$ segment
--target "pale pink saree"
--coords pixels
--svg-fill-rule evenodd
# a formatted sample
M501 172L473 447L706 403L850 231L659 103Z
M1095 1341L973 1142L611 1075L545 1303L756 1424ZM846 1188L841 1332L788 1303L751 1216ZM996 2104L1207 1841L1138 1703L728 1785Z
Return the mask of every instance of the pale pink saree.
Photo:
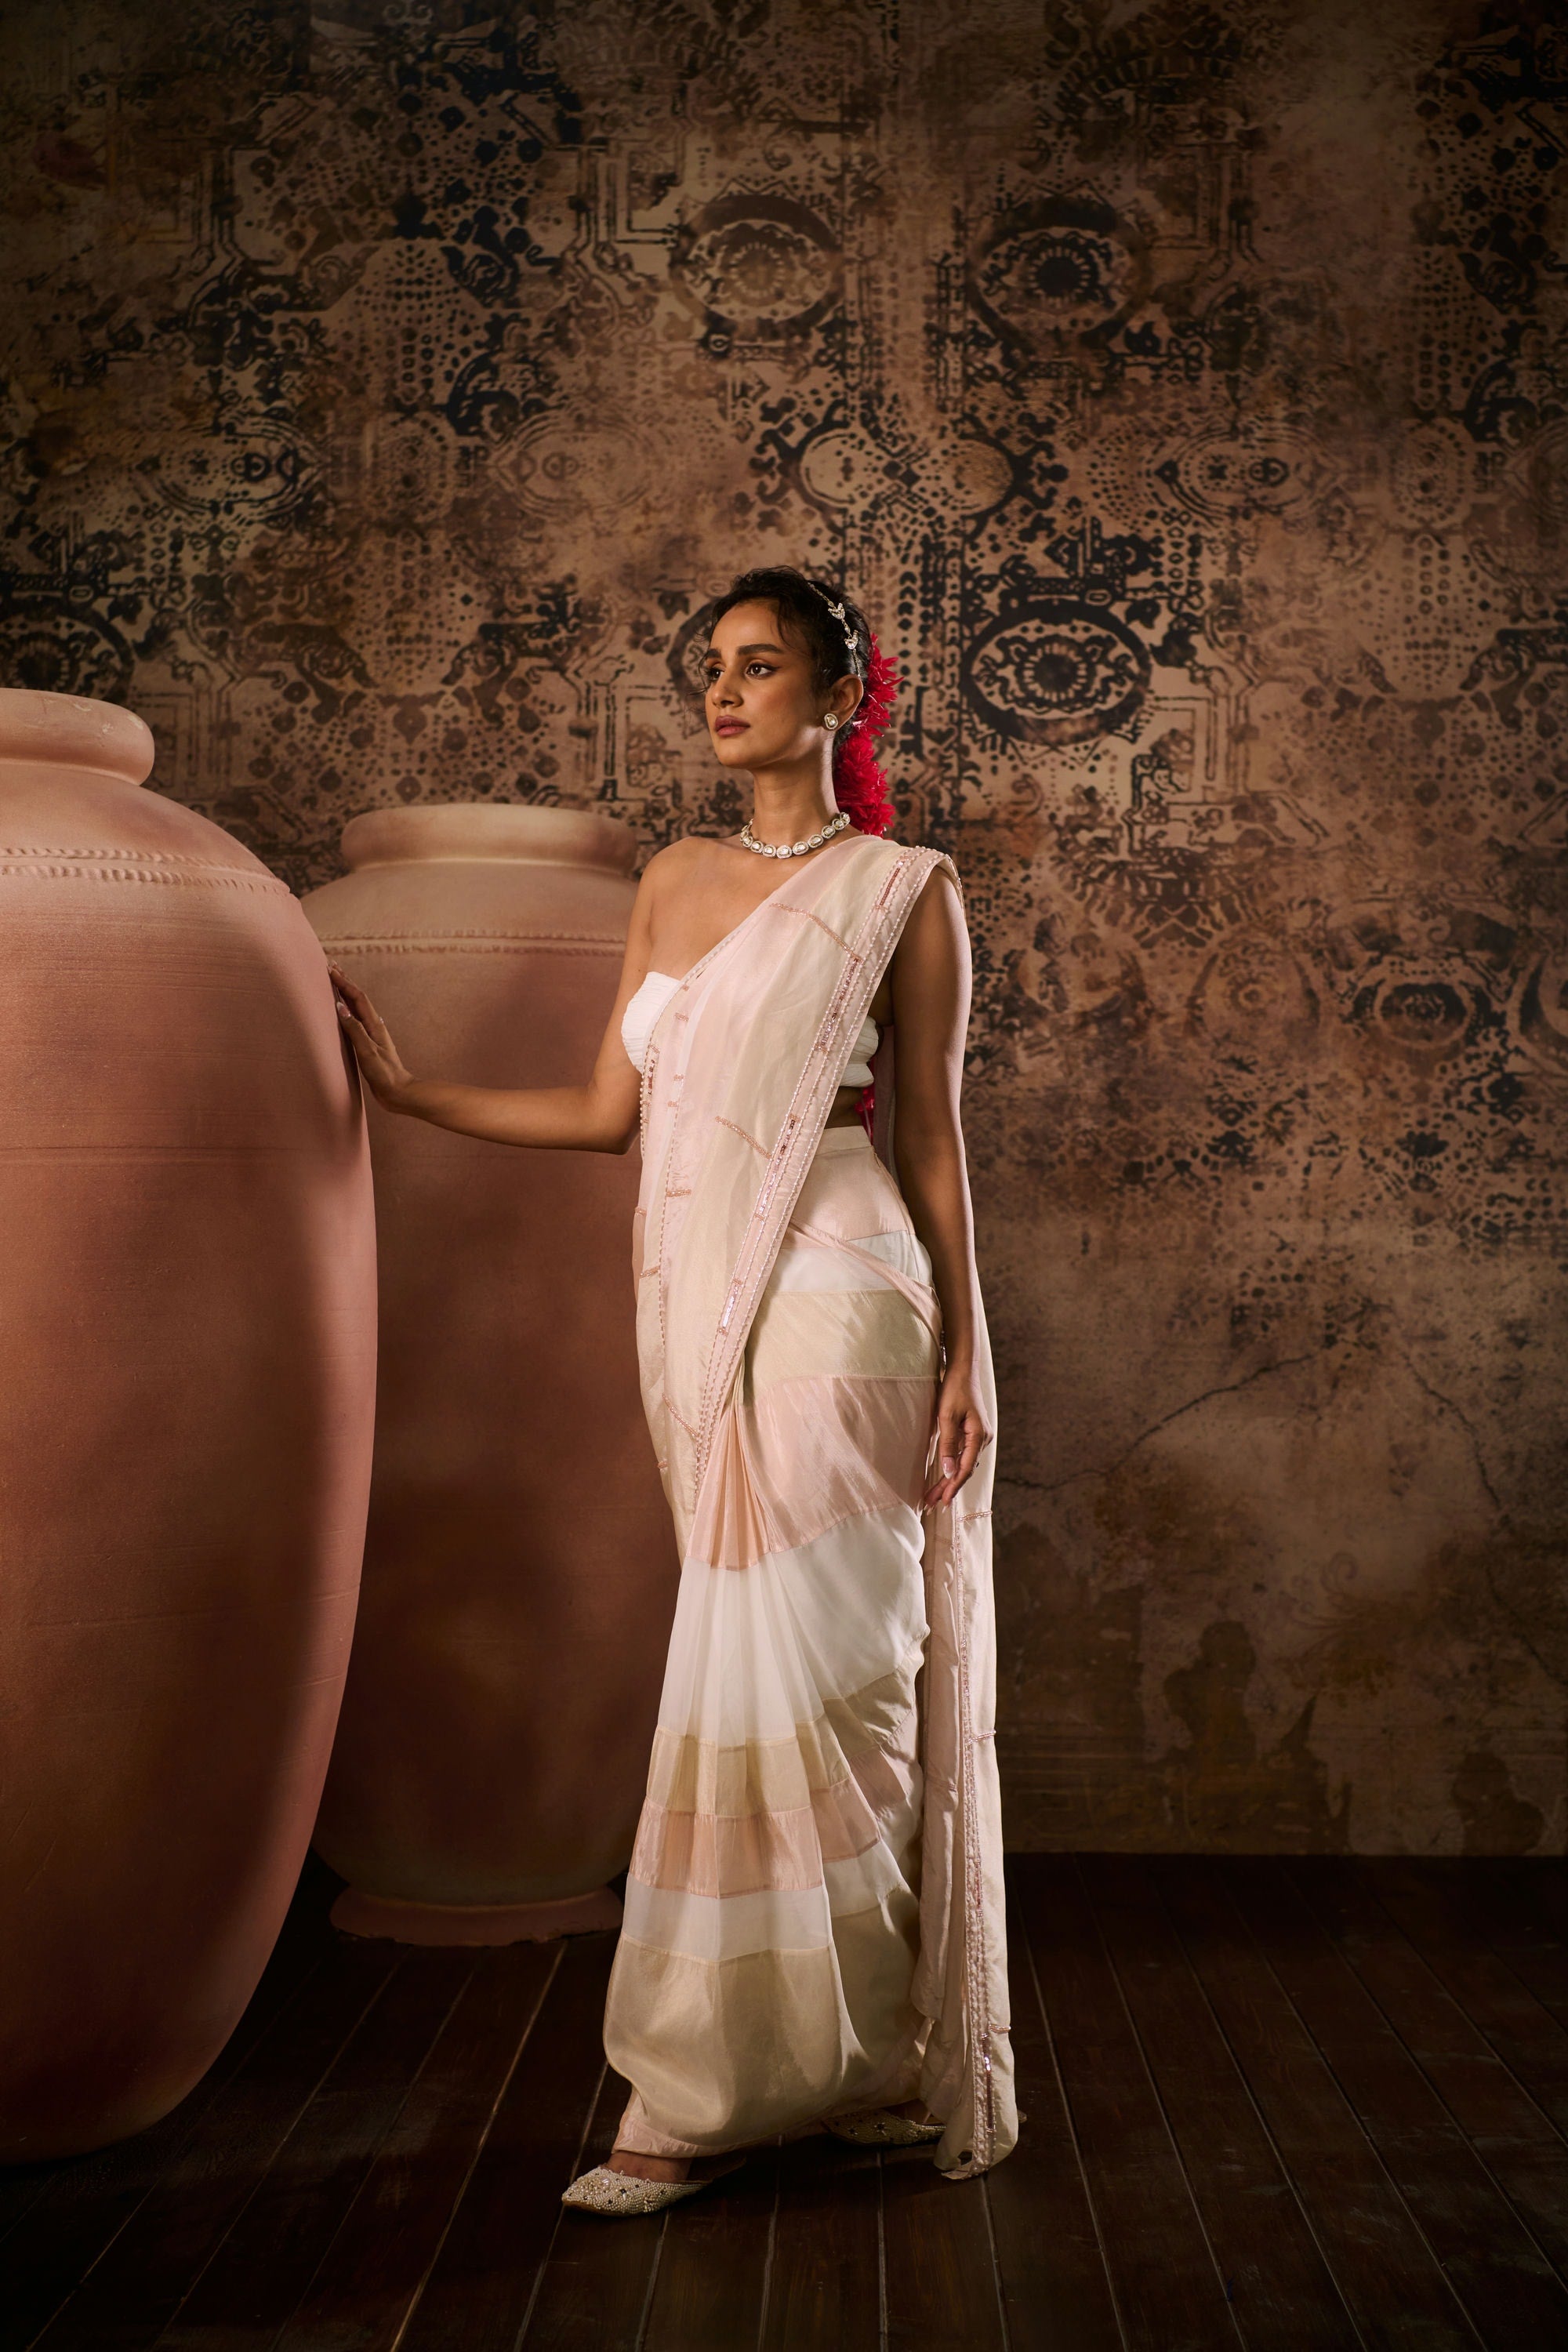
M804 2129L821 2117L921 2096L946 2126L935 2159L953 2178L994 2165L1015 2142L994 1717L994 1665L989 1535L993 1447L950 1508L921 1515L939 1361L940 1316L927 1261L894 1180L860 1129L824 1126L870 999L939 854L850 834L797 870L689 974L657 1024L643 1079L643 1183L635 1246L643 1392L684 1562L659 1717L607 2006L605 2049L633 2089L617 2145L669 2156L709 2154ZM877 1060L879 1140L891 1133L892 1033ZM991 1360L982 1328L977 1384L994 1426Z

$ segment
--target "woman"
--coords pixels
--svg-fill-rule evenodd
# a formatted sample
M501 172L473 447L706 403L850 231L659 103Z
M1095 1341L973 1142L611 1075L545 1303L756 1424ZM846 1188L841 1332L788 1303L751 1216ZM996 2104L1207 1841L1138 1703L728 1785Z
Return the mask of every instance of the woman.
M657 1732L605 2015L607 2056L633 2087L610 2160L570 2186L565 2201L602 2212L647 2212L692 2193L761 2141L823 2127L872 2144L932 2139L941 2168L961 2179L997 2162L1016 2139L1002 1913L988 1527L994 1400L957 1107L969 996L968 948L955 873L946 857L883 838L890 811L870 740L886 723L894 679L858 610L791 569L745 573L716 605L706 664L708 727L721 764L752 772L754 811L737 837L681 840L649 861L634 907L619 992L592 1076L584 1087L510 1092L412 1077L365 994L333 966L341 1016L367 1082L385 1108L509 1144L623 1152L641 1129L643 1172L634 1243L642 1391L684 1563Z

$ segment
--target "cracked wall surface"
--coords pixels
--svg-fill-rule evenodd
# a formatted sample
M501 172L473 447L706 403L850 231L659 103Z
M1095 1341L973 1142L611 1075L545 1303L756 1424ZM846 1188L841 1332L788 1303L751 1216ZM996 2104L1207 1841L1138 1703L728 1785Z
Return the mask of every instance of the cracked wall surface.
M2 35L5 413L0 657L7 680L125 698L157 730L162 786L216 817L300 887L333 875L342 820L384 803L479 796L612 807L652 846L740 814L707 752L693 671L709 598L744 562L786 557L845 580L908 672L893 761L902 835L951 849L967 883L978 970L966 1113L1003 1411L997 1517L1001 1744L1011 1841L1020 1845L1521 1853L1563 1845L1565 1742L1563 1106L1568 1097L1568 36L1547 6L1115 0L592 0L518 9L452 0L15 1Z

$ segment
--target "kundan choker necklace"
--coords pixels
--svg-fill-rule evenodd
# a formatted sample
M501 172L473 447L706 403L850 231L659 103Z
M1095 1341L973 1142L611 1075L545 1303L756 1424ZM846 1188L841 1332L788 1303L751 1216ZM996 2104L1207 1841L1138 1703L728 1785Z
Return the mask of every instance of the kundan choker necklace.
M805 855L835 836L849 824L850 819L847 812L841 810L813 835L787 845L773 845L760 841L754 836L749 818L742 825L740 836L743 846L755 854L771 858L787 858Z

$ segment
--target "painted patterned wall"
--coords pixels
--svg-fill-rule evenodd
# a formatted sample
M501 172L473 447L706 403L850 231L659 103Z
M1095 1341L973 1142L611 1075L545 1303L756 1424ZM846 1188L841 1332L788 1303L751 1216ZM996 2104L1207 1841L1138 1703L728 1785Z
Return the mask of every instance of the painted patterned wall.
M969 882L979 964L969 1119L1005 1412L998 1517L1004 1760L1016 1844L1526 1851L1564 1843L1564 1115L1568 1080L1568 37L1549 7L1353 0L600 0L501 10L469 0L10 0L4 39L5 672L11 680L126 698L158 730L163 784L228 825L299 887L332 875L342 820L378 803L480 795L613 807L653 845L738 816L708 756L692 672L706 599L743 562L787 557L846 579L909 671L896 766L905 835L951 847Z

